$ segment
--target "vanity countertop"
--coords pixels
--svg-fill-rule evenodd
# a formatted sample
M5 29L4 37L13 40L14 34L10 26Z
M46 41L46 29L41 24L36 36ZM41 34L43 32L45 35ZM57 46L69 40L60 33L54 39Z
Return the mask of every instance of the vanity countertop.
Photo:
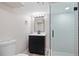
M32 33L34 34L30 34L28 35L37 36L46 36L46 34L44 33L36 34L38 33Z

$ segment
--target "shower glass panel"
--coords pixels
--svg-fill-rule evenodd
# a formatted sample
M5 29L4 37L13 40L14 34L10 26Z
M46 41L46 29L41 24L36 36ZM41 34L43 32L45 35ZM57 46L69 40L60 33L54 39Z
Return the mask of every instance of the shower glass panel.
M56 3L51 3L50 6L50 14L51 12L50 16L50 20L51 24L50 22L51 26L50 30L51 32L51 36L50 43L51 41L51 46L50 51L51 49L51 55L54 56L71 56L78 55L78 50L77 52L78 47L77 49L78 46L78 42L77 44L78 40L77 42L78 38L77 37L78 35L77 30L78 32L77 28L78 29L77 25L79 24L77 23L78 21L77 17L78 19L78 13L77 6L78 8L76 1L75 3L73 2L58 2Z

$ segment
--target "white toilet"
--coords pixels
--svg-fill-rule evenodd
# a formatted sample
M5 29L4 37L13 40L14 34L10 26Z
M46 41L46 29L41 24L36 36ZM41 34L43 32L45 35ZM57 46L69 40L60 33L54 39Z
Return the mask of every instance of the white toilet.
M16 40L12 40L10 39L8 40L4 40L0 41L0 56L11 56L16 54Z

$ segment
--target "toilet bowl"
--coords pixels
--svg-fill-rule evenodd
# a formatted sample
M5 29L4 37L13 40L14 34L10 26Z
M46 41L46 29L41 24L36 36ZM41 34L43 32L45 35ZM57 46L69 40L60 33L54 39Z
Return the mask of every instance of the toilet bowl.
M0 43L0 56L11 56L17 54L15 53L16 49L16 40L12 40L11 39L7 40L1 40Z

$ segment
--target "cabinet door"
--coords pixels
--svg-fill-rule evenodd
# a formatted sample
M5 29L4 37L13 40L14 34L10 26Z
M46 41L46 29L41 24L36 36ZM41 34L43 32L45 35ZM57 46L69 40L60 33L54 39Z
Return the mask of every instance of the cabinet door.
M30 53L34 53L44 55L45 53L45 36L29 36L29 51Z

